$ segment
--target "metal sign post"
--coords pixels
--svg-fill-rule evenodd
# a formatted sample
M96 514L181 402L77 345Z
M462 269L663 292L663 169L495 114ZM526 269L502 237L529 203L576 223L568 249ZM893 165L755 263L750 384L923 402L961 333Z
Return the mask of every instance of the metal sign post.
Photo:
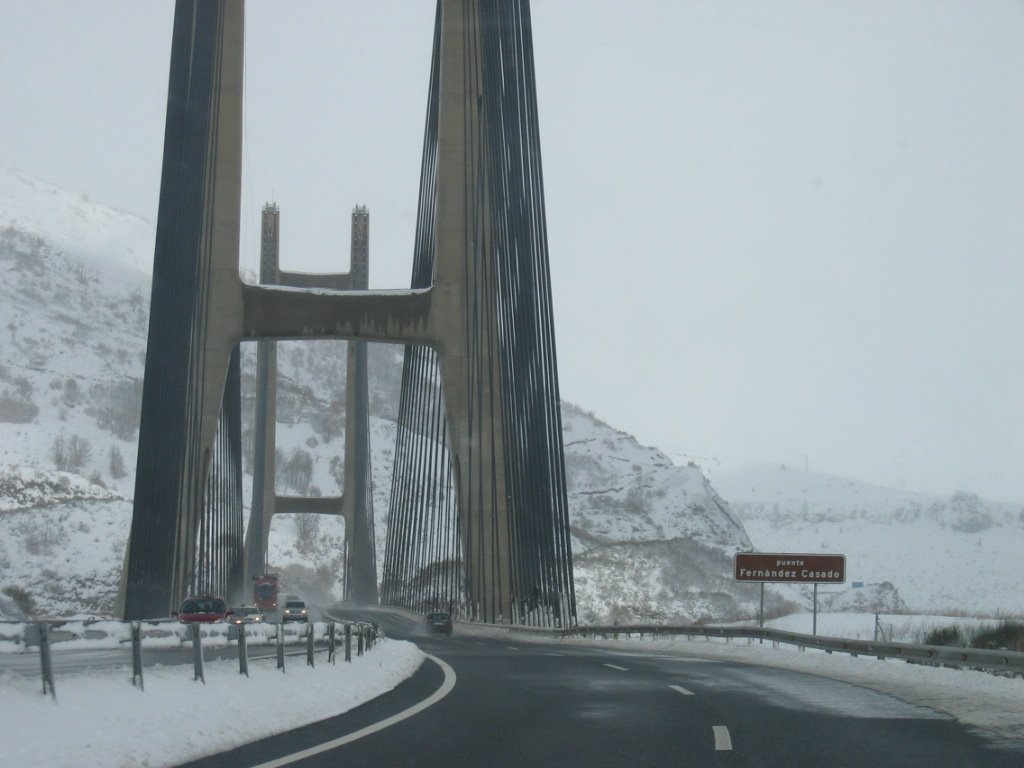
M239 668L239 673L248 676L247 642L245 624L238 624L238 646Z
M813 583L813 602L812 635L817 636L817 607L818 603L817 599L818 591L818 583Z
M192 646L194 670L194 680L201 680L205 686L205 681L201 640L200 624L194 623L189 625Z
M144 691L143 674L141 651L141 622L132 622L131 627L132 657L133 671L132 683Z
M38 623L39 635L39 642L42 678L43 682L43 695L49 692L54 700L56 699L52 668L50 643L48 631L50 626L44 622Z
M284 636L283 629L283 624L277 624L276 645L277 668L285 672Z

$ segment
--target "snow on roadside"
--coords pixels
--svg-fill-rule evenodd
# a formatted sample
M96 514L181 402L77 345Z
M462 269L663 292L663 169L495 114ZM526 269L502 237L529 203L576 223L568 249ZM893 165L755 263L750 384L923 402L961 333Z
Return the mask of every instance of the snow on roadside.
M998 619L922 614L905 614L840 612L830 613L819 611L817 618L817 634L823 636L838 637L850 639L891 641L923 644L931 631L956 626L966 635L982 630L996 628L1002 621ZM793 614L765 621L765 627L785 631L812 634L814 619L811 612ZM734 625L757 626L757 620L745 620ZM876 638L876 615L879 619Z
M145 692L131 687L129 669L93 671L56 677L57 702L40 694L40 679L9 674L0 675L0 744L0 767L33 765L58 766L170 766L218 752L347 711L394 688L417 670L426 657L414 644L385 638L363 656L331 666L321 654L315 669L293 661L282 675L271 661L250 661L249 679L238 674L238 661L216 661L205 664L206 685L193 681L191 666L159 666L145 669Z

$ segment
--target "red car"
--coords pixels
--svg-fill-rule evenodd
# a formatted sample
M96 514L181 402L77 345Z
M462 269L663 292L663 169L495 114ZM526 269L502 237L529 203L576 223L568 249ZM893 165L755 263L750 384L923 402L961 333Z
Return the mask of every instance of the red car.
M190 597L185 600L176 615L182 623L210 623L223 621L233 613L228 607L224 598L212 596L200 596L198 597Z

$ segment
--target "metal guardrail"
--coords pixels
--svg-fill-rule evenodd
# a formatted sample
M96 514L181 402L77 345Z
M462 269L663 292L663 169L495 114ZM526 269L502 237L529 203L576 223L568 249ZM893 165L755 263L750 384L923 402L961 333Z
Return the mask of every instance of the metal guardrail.
M702 625L602 625L549 628L520 625L457 621L457 625L471 626L475 629L498 633L514 632L557 637L599 635L603 636L632 635L705 637L758 639L832 652L848 653L853 656L872 656L880 659L893 658L919 664L976 668L996 672L1008 673L1015 677L1024 677L1024 652L891 642L883 642L810 635L760 627L721 627ZM419 614L389 606L390 611L403 614L412 620L419 619Z
M181 643L191 645L194 680L205 683L203 650L203 629L210 625L180 624L177 620L153 622L121 622L105 619L106 623L127 626L131 645L132 683L144 691L143 678L142 649L146 623L176 624L184 633ZM24 629L23 636L7 638L14 639L26 649L38 647L44 693L56 698L51 652L51 646L55 640L53 626L59 627L72 622L18 622ZM351 662L353 636L357 644L357 655L361 656L372 648L383 635L378 625L366 622L329 621L318 641L325 644L328 655L328 663L335 664L336 624L344 624L345 662ZM238 644L239 673L249 678L247 644L250 636L244 625L232 626L226 636ZM314 623L305 624L305 631L298 638L304 646L307 666L314 666L314 650L318 640ZM275 624L277 668L284 671L284 657L285 633L283 624ZM60 640L82 639L78 632L65 631ZM92 640L110 637L107 632L94 634ZM166 636L166 630L158 636Z
M757 627L723 627L688 625L605 625L601 626L580 626L551 631L559 637L600 635L605 637L624 634L629 635L674 636L760 639L807 648L858 655L902 659L911 663L977 668L992 671L1001 671L1024 677L1024 653L1013 651L861 640L811 635Z

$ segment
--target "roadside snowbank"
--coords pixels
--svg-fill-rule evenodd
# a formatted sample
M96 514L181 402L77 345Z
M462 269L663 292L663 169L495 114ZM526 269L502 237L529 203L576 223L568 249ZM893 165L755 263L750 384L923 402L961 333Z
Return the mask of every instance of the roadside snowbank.
M55 680L57 701L42 695L39 677L24 677L9 673L0 676L0 744L0 766L44 765L49 766L172 766L342 713L391 690L417 670L426 656L414 644L384 638L361 657L354 655L351 663L326 664L326 655L318 655L315 669L292 661L282 675L271 661L250 661L249 679L239 675L237 660L206 662L205 684L193 681L191 666L155 667L145 669L145 692L131 686L130 668L61 675Z

